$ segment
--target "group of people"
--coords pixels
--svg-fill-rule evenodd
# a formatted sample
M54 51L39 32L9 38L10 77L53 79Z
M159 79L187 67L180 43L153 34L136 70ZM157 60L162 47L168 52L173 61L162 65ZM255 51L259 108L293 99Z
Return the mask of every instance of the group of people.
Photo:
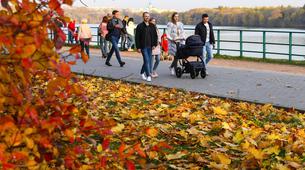
M157 27L156 19L151 17L148 12L143 12L143 22L142 22L136 26L133 18L125 16L123 20L120 19L120 12L115 9L112 13L112 17L104 16L99 28L100 44L102 55L106 60L105 64L108 66L113 66L110 62L112 55L115 54L119 64L122 68L126 64L121 58L119 46L119 41L121 38L121 49L132 51L132 47L136 48L138 52L142 54L143 58L143 64L140 72L141 74L141 78L146 81L152 81L152 78L158 77L157 70L160 61L161 51L161 39L159 31ZM174 60L170 66L170 73L174 76L178 64L178 60L175 56L179 45L185 44L186 37L183 23L179 19L179 14L176 12L172 14L171 20L167 25L167 31L166 31L168 43L169 55L173 56ZM215 39L213 30L213 26L209 21L209 16L206 14L202 14L202 21L196 25L194 34L199 35L204 45L203 48L203 55L207 54L204 61L206 65L209 63L213 56L212 51L215 44ZM87 24L87 20L83 19L79 29L78 38L82 47L82 51L86 50L86 52L89 56L89 42L92 37L90 28Z

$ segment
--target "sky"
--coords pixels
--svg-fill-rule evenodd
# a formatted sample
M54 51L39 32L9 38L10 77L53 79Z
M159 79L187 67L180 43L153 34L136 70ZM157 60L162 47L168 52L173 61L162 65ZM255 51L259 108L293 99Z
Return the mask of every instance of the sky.
M194 8L201 8L205 7L208 8L212 8L220 6L235 7L246 7L269 6L278 6L282 5L287 6L289 5L294 6L302 6L305 4L305 0L83 0L89 7L93 7L126 8L131 8L135 9L140 8L146 8L150 2L154 7L162 9L171 9L181 11L185 11ZM79 0L75 0L74 6L82 6Z

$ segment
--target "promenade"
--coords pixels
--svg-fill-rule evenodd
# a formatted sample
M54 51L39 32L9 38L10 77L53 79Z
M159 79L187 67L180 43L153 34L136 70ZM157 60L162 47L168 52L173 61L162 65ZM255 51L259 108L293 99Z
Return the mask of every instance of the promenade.
M281 67L278 69L275 68L257 69L245 66L247 65L234 67L234 61L226 61L225 64L217 64L217 61L213 63L209 66L209 75L206 79L202 79L199 77L193 80L186 74L180 79L170 75L168 67L170 63L164 61L160 63L158 70L159 78L155 79L150 83L142 80L139 72L142 65L142 58L133 56L123 57L123 58L126 63L126 67L120 68L114 55L111 62L114 65L111 67L105 66L105 60L95 53L85 65L81 60L77 60L77 64L72 67L72 71L79 73L87 74L91 75L137 83L145 83L164 87L184 89L184 90L203 93L209 95L260 103L270 103L276 106L287 107L293 107L301 110L305 110L305 77L304 70L300 67L296 74L289 70L295 66L287 66L287 70L278 70L284 67L270 64L270 66Z

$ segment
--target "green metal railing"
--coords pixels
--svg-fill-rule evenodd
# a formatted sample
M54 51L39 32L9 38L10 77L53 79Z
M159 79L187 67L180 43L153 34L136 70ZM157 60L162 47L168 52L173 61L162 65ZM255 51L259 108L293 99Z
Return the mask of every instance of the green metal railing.
M253 30L249 29L216 29L218 28L214 29L214 34L215 32L217 38L216 41L216 46L215 50L217 54L221 54L222 50L223 51L239 52L239 57L244 57L244 53L257 53L262 54L262 58L265 59L267 58L267 54L280 55L287 56L289 61L292 61L294 56L299 57L304 57L305 60L305 48L303 54L297 54L293 52L293 47L305 47L305 44L297 44L293 43L293 35L296 34L301 34L305 36L305 30L304 32L298 31L285 31L269 30L271 31L265 30L261 30L257 29ZM284 34L288 35L288 43L268 42L267 41L267 34L271 34L269 33L275 33ZM244 41L244 33L261 33L262 35L262 41ZM239 33L239 40L221 40L221 33L226 32ZM284 52L276 52L268 51L266 47L268 45L272 45L284 47L288 47L288 51L286 53ZM260 50L245 50L244 47L245 44L257 44L261 45L261 46ZM96 30L96 32L93 36L93 40L92 42L99 46L100 45L100 41L97 30L98 30L98 27L90 27L94 30ZM222 48L222 43L235 43L239 44L239 48ZM194 28L185 28L185 31L194 31ZM162 26L158 29L165 31L166 27Z

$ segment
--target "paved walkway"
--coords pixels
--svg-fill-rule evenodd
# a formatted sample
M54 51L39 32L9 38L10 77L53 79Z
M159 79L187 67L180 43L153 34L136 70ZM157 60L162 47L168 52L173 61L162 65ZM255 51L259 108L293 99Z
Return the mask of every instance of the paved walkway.
M159 77L148 84L184 89L190 91L203 93L209 95L225 97L242 100L263 103L272 103L273 105L285 107L293 107L301 110L305 110L305 75L274 72L270 71L262 71L242 69L236 69L227 67L215 66L209 66L209 76L205 79L198 78L193 80L186 74L180 79L170 75L168 67L169 63L167 62L161 62L158 69ZM105 59L94 56L90 58L87 64L83 64L81 60L78 61L76 65L71 68L75 72L115 79L120 79L132 82L143 83L148 83L141 80L139 73L142 64L142 60L137 58L126 58L122 59L127 62L124 68L119 67L115 57L113 57L111 62L114 66L110 67L104 65Z

